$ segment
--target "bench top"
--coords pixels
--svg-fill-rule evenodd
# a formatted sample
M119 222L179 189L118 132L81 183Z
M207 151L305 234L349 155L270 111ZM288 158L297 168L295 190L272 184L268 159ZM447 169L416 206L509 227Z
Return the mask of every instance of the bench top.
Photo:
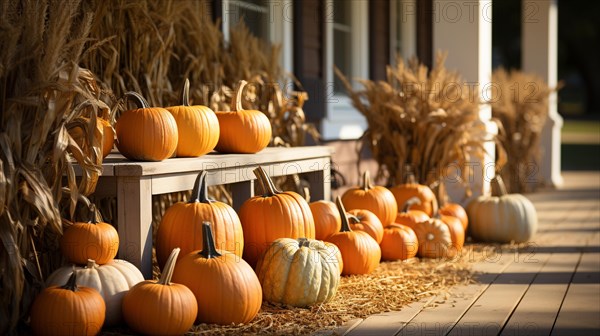
M333 148L326 146L305 146L303 147L267 147L260 152L255 154L224 154L213 152L207 154L200 157L186 158L173 158L158 162L152 162L132 161L124 157L119 153L112 153L107 156L102 165L102 176L147 176L205 170L213 170L227 168L248 166L265 163L283 163L309 159L329 157L333 154Z

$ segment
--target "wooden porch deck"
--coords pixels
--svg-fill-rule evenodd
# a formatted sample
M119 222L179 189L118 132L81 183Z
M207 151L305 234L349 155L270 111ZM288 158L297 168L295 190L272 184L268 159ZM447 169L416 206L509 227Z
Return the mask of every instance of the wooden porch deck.
M564 172L565 185L558 190L540 192L528 195L537 208L540 224L539 231L527 248L497 254L473 265L474 270L480 272L476 283L452 288L447 292L409 305L400 311L373 315L365 319L353 320L334 332L338 335L383 336L400 335L600 335L600 172Z

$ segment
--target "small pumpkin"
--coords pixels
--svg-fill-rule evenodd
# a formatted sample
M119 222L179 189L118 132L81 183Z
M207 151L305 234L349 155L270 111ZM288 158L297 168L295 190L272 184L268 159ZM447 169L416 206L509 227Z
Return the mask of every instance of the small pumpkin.
M473 238L480 241L484 241L502 243L508 243L512 241L516 243L526 242L533 237L537 230L538 222L537 213L535 208L531 201L521 194L508 194L501 178L498 175L492 179L492 185L498 189L499 196L481 196L470 202L467 208L467 212L470 222L469 231Z
M268 174L260 166L253 171L263 189L265 194L255 196L245 201L240 208L239 214L243 229L244 239L246 246L243 253L243 257L250 265L255 266L261 254L265 252L272 242L279 238L302 238L315 239L315 223L309 206L304 198L295 192L289 191L284 192L277 190Z
M439 219L435 218L431 218L416 225L413 229L416 235L419 244L418 255L423 258L453 258L456 254L456 249L453 248L450 231L447 225Z
M415 257L418 251L419 246L417 237L413 229L405 225L397 224L392 224L385 228L384 231L383 238L380 244L382 256L382 260L394 261L395 260L404 260Z
M343 263L342 275L361 274L368 274L375 270L379 264L381 257L381 250L377 242L368 233L361 231L352 231L346 211L339 195L336 199L336 204L342 220L341 230L327 238L328 241L336 245L341 252Z
M95 289L88 287L77 285L77 277L76 273L72 273L63 286L51 286L43 290L35 299L32 305L30 313L30 325L35 335L95 335L99 333L104 323L106 307L103 299Z
M315 229L315 239L320 240L324 240L332 234L338 232L341 227L341 218L336 206L333 202L325 200L321 200L309 203L309 206L314 219Z
M340 280L340 270L338 262L339 249L333 244L317 240L302 238L297 239L281 238L274 241L258 262L256 269L257 276L262 286L263 296L266 301L300 307L306 307L331 300L336 293Z
M245 323L249 322L257 315L262 303L262 290L261 285L252 267L234 254L227 251L216 250L211 228L209 222L202 222L203 236L203 247L201 251L195 251L180 258L173 272L173 281L187 286L195 295L198 305L197 322L218 324Z
M123 299L122 309L124 318L128 326L138 333L149 335L182 335L192 327L197 315L197 302L193 292L183 284L171 283L172 275L180 249L176 247L171 253L159 280L147 280L139 283L129 290Z
M361 186L348 189L342 196L342 200L347 210L362 209L369 210L375 214L383 225L387 225L393 223L398 211L398 206L392 192L383 186L373 186L370 180L369 171L365 171L363 174L362 184Z
M440 214L438 218L448 226L450 233L453 248L456 250L455 254L461 252L464 245L465 239L465 232L462 225L461 221L457 218L452 216L444 216Z
M165 211L158 228L156 239L156 255L160 268L164 267L171 251L176 247L182 248L180 257L193 251L201 248L202 238L201 228L194 224L204 221L210 221L213 225L216 243L219 248L232 252L241 257L244 246L244 236L240 219L234 209L226 203L213 200L208 198L207 184L206 180L207 172L202 170L196 178L189 201L175 203Z
M428 186L417 183L414 175L410 172L408 172L406 181L403 183L389 189L393 193L399 208L409 199L413 197L419 198L421 204L414 204L411 208L415 210L421 210L429 216L432 216L437 213L438 205L436 197L432 190Z
M161 161L170 158L174 153L177 147L178 139L178 133L177 124L172 114L164 108L158 107L150 107L147 101L139 94L135 92L126 92L125 96L134 100L139 108L125 111L116 121L115 126L117 141L117 147L121 153L127 158L131 160L150 161Z
M244 80L239 81L236 91L232 94L231 111L220 111L216 112L220 127L220 134L218 142L216 146L216 150L223 153L255 153L260 151L268 145L271 139L272 133L272 128L269 119L263 112L256 110L244 110L242 104L242 94L244 89L248 83Z
M117 254L119 247L119 236L117 230L110 224L97 221L95 208L91 207L90 211L91 217L88 222L77 222L65 229L64 233L60 240L60 246L62 254L69 262L77 264L86 264L89 259L93 259L99 264L105 264L113 260Z
M96 130L94 133L94 137L100 144L100 148L102 151L102 159L106 158L111 152L114 145L114 140L115 132L109 120L104 118L109 118L107 112L105 112L106 117L96 117L95 120ZM69 123L68 128L68 132L78 145L82 148L88 145L85 140L84 134L89 130L90 118L86 117L78 117ZM108 111L107 107L106 111Z
M122 315L121 308L123 297L131 287L144 280L144 278L139 269L132 264L124 260L115 259L110 262L100 266L93 260L89 260L85 266L67 266L59 268L50 275L46 281L47 286L57 285L63 283L73 274L77 273L77 284L92 288L98 291L106 303L105 326L113 326L119 324L122 320Z
M353 231L363 231L367 233L379 244L383 238L383 233L384 229L382 224L378 217L372 212L368 210L364 209L356 209L347 211L350 216L348 216L350 227Z
M468 216L465 209L459 204L455 203L448 202L448 196L446 192L445 185L441 180L438 187L438 192L439 214L443 216L452 216L458 218L460 221L464 231L466 232L468 225Z
M413 205L420 204L420 201L418 197L412 197L403 204L401 211L397 214L395 222L397 224L405 225L413 229L418 223L428 220L431 217L424 212L420 210L415 210L411 208Z
M213 110L208 107L200 105L190 106L189 97L189 90L190 84L188 79L186 79L182 90L182 105L165 108L173 115L176 122L178 131L178 141L175 153L177 157L195 157L204 155L213 150L218 142L220 133L219 122Z

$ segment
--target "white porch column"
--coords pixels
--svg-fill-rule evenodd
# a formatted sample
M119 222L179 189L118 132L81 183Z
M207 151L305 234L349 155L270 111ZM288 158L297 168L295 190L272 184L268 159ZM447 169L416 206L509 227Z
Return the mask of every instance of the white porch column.
M534 73L541 77L552 88L557 86L557 51L558 9L556 0L522 0L522 71ZM548 116L542 132L540 141L541 151L541 162L535 178L541 178L546 185L555 186L560 186L563 182L561 171L561 129L564 121L557 111L557 95L555 91L549 95L548 107Z
M450 70L457 70L466 82L478 88L480 100L485 101L490 99L492 64L492 0L434 0L433 9L433 49L434 53L440 50L448 52L446 67ZM471 162L474 173L469 182L473 195L469 198L465 197L464 190L456 183L450 183L446 180L447 188L450 198L455 202L465 204L473 198L491 192L490 181L494 174L495 150L495 145L493 141L486 141L485 145L486 155L480 162ZM498 134L496 124L490 121L492 108L488 105L481 105L479 114L480 120L478 126L485 130L492 135Z

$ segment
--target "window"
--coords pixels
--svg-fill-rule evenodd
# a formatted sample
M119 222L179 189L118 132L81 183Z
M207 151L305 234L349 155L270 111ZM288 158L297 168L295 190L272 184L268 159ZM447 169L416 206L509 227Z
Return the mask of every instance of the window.
M223 33L225 41L229 41L230 33L230 29L235 26L243 19L251 32L256 36L268 42L280 44L282 48L280 63L285 71L292 72L293 68L292 28L293 26L292 0L222 0Z
M361 136L367 126L365 119L352 105L351 101L341 83L334 74L333 68L334 64L350 79L369 77L368 68L368 0L327 0L325 5L326 17L325 21L326 46L325 50L326 88L326 116L321 123L321 133L323 138L327 140L338 139L355 139Z
M395 64L397 55L401 55L405 60L416 55L416 33L417 11L417 5L416 0L391 0L390 7L390 59L393 65Z

